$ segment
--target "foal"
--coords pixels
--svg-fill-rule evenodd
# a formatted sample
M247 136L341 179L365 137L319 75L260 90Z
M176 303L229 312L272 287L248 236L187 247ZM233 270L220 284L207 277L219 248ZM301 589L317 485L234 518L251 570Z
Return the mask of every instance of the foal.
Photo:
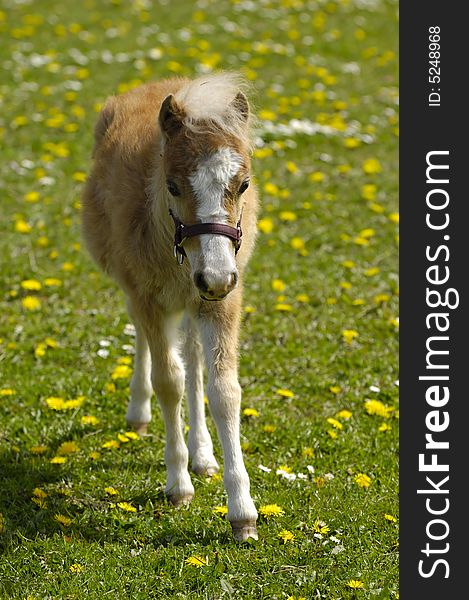
M250 484L240 448L239 418L241 397L237 352L242 296L242 276L254 245L256 230L257 194L250 182L249 133L249 105L236 76L224 73L192 80L176 78L143 85L127 93L107 99L95 128L94 164L83 194L83 234L92 257L119 285L126 295L128 312L136 328L136 353L127 414L128 424L143 433L151 419L152 387L161 406L166 432L165 460L167 471L166 495L175 506L192 501L194 490L188 470L189 455L194 473L213 475L219 469L204 418L204 357L208 373L207 395L224 453L224 483L228 498L228 516L236 541L257 538L256 524L257 512L249 492ZM182 431L181 405L186 386L190 424L187 449ZM182 338L184 363L179 354L180 338Z

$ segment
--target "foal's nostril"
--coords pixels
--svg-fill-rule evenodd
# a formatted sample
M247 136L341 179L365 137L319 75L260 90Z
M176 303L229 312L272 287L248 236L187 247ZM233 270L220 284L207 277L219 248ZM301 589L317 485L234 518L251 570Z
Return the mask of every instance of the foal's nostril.
M208 286L202 272L199 271L194 274L194 280L195 284L199 290L203 292L207 292L208 290Z
M230 289L232 289L237 285L238 279L238 273L237 271L233 271L230 276L230 283L231 281Z

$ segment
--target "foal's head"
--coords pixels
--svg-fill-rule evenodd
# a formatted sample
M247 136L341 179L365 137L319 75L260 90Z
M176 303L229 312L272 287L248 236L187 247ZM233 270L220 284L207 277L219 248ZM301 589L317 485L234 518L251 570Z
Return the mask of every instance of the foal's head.
M250 183L250 167L248 133L249 110L247 100L242 92L232 94L228 102L220 92L220 86L211 87L209 79L204 90L204 81L198 80L198 87L192 86L178 94L168 96L163 102L159 116L159 122L163 137L163 166L168 194L169 205L177 220L187 226L210 223L230 225L235 229L240 220L244 202L243 195ZM237 286L238 276L235 257L236 245L227 235L211 232L194 235L185 239L183 248L189 260L193 280L204 300L221 300Z

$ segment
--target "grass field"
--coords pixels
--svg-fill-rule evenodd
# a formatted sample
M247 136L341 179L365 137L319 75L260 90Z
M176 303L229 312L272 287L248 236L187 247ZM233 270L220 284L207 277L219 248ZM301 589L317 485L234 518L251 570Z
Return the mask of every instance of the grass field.
M396 0L201 0L194 2L133 0L25 1L4 0L0 14L0 262L0 599L122 599L187 598L298 599L398 598L398 393L397 10ZM189 509L173 509L164 498L163 426L156 403L149 436L138 439L126 434L125 415L134 344L120 291L91 263L80 238L80 192L90 164L93 125L104 98L143 82L174 74L193 75L220 69L241 70L253 84L253 103L259 118L253 164L262 199L258 244L247 275L240 361L242 388L242 442L259 519L259 541L237 546L224 515L226 500L221 477L193 477L197 495Z

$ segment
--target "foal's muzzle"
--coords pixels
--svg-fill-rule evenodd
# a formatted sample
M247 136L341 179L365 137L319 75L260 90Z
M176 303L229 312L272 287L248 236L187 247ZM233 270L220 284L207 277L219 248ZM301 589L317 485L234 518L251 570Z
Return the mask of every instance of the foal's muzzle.
M200 296L205 300L211 301L222 300L231 291L236 287L238 280L238 275L237 271L228 272L222 271L205 270L203 271L197 271L194 275L194 282L200 293Z
M187 255L183 247L185 239L203 234L213 234L222 235L229 238L233 241L236 255L241 245L242 232L241 225L241 215L236 227L220 223L202 223L188 226L182 223L170 208L169 213L173 219L175 227L174 246L174 255L179 264L183 263L184 259Z

